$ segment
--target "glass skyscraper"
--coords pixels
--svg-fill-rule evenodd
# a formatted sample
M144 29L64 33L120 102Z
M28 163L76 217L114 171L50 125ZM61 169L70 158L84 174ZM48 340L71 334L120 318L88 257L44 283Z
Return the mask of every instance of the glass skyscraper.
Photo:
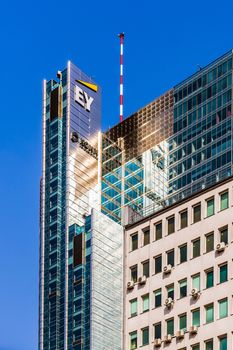
M121 350L123 341L123 287L124 225L137 221L152 213L190 196L232 175L233 128L232 113L232 50L224 55L200 70L118 124L105 132L101 132L101 89L92 79L70 62L64 70L57 73L57 79L44 82L43 97L43 167L40 190L41 194L40 217L40 301L39 350L103 350L109 348Z
M112 347L121 350L122 316L122 300L123 296L122 283L123 269L122 265L123 231L122 227L100 212L101 200L99 183L98 150L98 144L101 116L101 94L100 87L69 61L67 68L57 73L57 80L44 81L43 98L43 171L41 181L40 230L40 293L39 350L73 349L77 350L100 349Z

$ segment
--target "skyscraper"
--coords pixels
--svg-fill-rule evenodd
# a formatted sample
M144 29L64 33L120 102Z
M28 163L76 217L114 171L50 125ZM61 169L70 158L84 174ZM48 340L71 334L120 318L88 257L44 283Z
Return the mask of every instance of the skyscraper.
M100 130L101 110L101 94L100 87L69 61L66 69L57 73L58 80L44 81L43 96L43 172L41 182L40 249L40 317L39 346L40 350L54 349L95 349L106 348L113 344L115 349L121 349L122 305L123 294L122 289L122 238L122 227L99 212L101 200L98 177L98 134ZM107 251L102 247L108 247Z
M195 235L190 234L187 242L175 242L179 231L200 217L200 242L205 241L207 245L225 243L229 257L232 252L230 240L224 241L226 234L220 234L227 224L228 233L230 223L223 224L223 214L213 217L213 231L219 231L220 238L213 239L206 225L204 205L208 210L220 205L216 200L208 202L208 195L228 203L228 195L222 199L222 194L230 192L230 188L221 186L231 180L232 172L232 50L224 55L200 70L121 122L105 132L101 132L101 91L99 86L70 62L65 70L57 72L57 80L44 81L43 98L43 170L41 182L40 249L40 321L39 344L40 350L73 350L135 349L139 347L153 348L151 340L154 312L150 303L154 291L167 289L164 283L169 274L154 276L149 271L153 271L151 251L156 247L163 258L168 253L168 263L157 262L162 266L172 265L169 271L174 269L175 263L169 264L172 257L169 252L173 250L188 255L182 249L182 243L195 246ZM151 319L141 328L139 315L134 307L146 308ZM201 253L192 263L192 268L197 268L202 277L206 273L200 266L200 257L206 251L198 246L198 241L196 247ZM162 335L172 334L159 332L159 319L157 330L158 346L180 346L162 340ZM225 255L216 253L218 259L210 267L216 270L224 262L219 258ZM159 242L152 244L151 240L158 227ZM176 232L168 239L161 233L167 230ZM170 284L177 285L177 273L172 273L173 279ZM179 317L175 302L173 320ZM206 340L204 328L201 338L200 345ZM187 275L182 277L181 282L193 278ZM182 302L189 308L189 301L187 297ZM133 320L128 307L132 307ZM141 345L138 341L141 336L143 340ZM225 337L222 331L219 339ZM229 295L223 297L230 299Z

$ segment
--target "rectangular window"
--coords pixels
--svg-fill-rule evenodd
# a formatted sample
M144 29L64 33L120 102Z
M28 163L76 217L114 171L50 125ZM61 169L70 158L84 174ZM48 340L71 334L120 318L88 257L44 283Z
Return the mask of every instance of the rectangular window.
M220 210L223 210L228 208L229 204L228 195L228 191L225 192L221 194L220 195Z
M192 242L193 246L193 258L195 258L199 256L200 256L200 238L197 239Z
M167 263L168 265L171 264L169 265L174 266L174 249L168 252L167 253Z
M162 238L162 222L155 224L155 240L158 240Z
M137 315L137 298L136 298L130 301L130 316L132 317Z
M181 245L183 246L179 247L180 251L180 263L186 262L187 260L187 244L184 244L186 245Z
M142 332L142 346L148 345L149 343L149 327L146 327L141 330Z
M213 287L214 283L214 272L212 268L211 270L207 270L206 273L206 288L210 288Z
M206 235L206 253L210 252L210 251L214 250L214 232L212 232Z
M149 311L149 294L145 294L147 295L142 296L142 311L145 312Z
M175 231L175 218L176 217L172 216L168 218L167 219L168 235L174 233Z
M224 318L228 316L228 300L229 299L225 298L219 301L219 318Z
M143 276L146 276L148 279L149 275L149 260L147 261L142 263L143 267Z
M167 297L172 299L173 301L174 299L174 284L171 285L166 287L167 289Z
M154 325L154 338L157 339L161 339L162 337L162 333L161 335L162 331L161 326L161 322L157 323Z
M192 288L194 288L198 290L199 292L200 290L200 274L196 274L198 275L192 276Z
M133 266L130 268L131 272L131 280L136 283L138 278L137 267L137 265L136 265L134 266Z
M166 321L167 325L167 335L170 334L170 335L174 335L174 319L172 319L174 318L170 319Z
M162 270L162 255L160 255L154 258L155 262L155 274L160 273Z
M210 304L205 306L206 316L206 323L210 323L213 322L214 318L214 304L212 303Z
M192 325L195 326L200 326L200 310L199 308L192 311Z
M224 337L220 337L219 340L219 350L227 350L227 336L222 336Z
M200 345L198 344L194 344L196 345L192 345L191 349L194 350L200 350Z
M227 281L228 279L228 268L227 264L223 264L225 265L221 265L219 268L220 274L219 283L222 283Z
M225 242L223 243L228 244L228 227L225 227L219 230L220 234L220 242Z
M132 235L131 236L131 250L133 251L137 249L138 249L138 234L136 233Z
M155 302L155 308L160 307L162 304L162 294L161 287L159 290L158 288L155 292L154 290Z
M201 220L201 204L197 204L199 205L195 205L193 208L193 223L195 223Z
M180 229L182 229L186 227L187 227L188 223L188 212L186 209L184 212L183 210L180 214Z
M184 315L180 315L179 318L179 330L182 330L186 331L187 325L187 318L186 314L182 314Z
M212 339L205 342L205 350L214 350L213 345L213 340Z
M187 279L183 279L185 280L179 281L180 299L181 298L186 297L187 295Z
M150 242L150 230L148 229L144 231L143 232L143 246L145 246L149 244Z
M206 202L206 207L207 213L206 212L207 216L206 214L207 217L214 215L214 196L213 198L207 199Z
M130 333L130 350L134 350L137 349L137 331L134 331Z

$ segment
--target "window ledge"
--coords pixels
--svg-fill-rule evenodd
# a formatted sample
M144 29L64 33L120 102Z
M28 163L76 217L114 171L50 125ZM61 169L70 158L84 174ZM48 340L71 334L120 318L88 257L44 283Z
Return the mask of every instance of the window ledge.
M207 219L214 216L216 214L214 213L208 216L205 216L204 219Z

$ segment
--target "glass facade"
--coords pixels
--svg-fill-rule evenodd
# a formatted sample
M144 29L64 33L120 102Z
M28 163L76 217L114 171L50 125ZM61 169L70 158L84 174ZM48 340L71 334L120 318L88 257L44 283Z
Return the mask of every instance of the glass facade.
M232 160L232 93L232 53L230 52L225 55L183 82L174 88L174 116L173 135L169 140L169 194L171 198L171 202L184 198L232 174L231 166Z

